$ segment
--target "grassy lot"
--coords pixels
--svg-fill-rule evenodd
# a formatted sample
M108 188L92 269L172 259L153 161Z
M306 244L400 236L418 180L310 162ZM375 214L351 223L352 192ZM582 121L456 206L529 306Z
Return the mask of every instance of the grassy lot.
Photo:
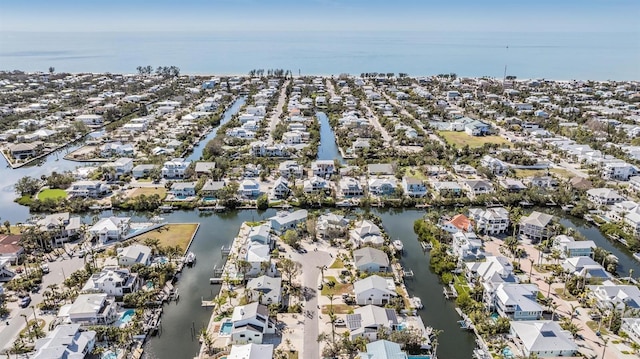
M441 131L437 133L448 143L456 147L462 147L468 145L473 148L474 147L482 147L486 143L494 143L499 145L503 144L507 144L511 146L510 142L504 138L499 136L471 136L464 132L446 131Z
M599 323L595 321L587 321L586 324L592 331L597 332L599 325ZM608 323L603 323L602 327L601 325L600 327L600 331L602 335L608 335L610 334L606 328L605 329L605 325Z
M336 258L329 268L340 269L340 268L344 268L344 264L341 258Z
M325 296L329 295L333 295L337 297L341 296L344 293L349 293L353 288L352 284L346 283L340 283L335 277L331 276L325 276L325 282L321 291L321 295ZM335 285L332 289L327 283L332 281L335 282Z
M163 199L165 198L167 193L167 189L162 186L161 186L153 188L151 187L137 188L131 193L130 197L133 198L142 195L150 196L154 194L158 194L162 200Z
M55 200L68 197L67 196L67 194L65 190L59 189L45 189L38 193L37 198L41 200L49 199L53 199Z
M333 309L334 314L346 314L353 313L353 310L355 308L346 304L335 304L336 300L334 300ZM329 313L330 305L324 305L326 306L322 306L321 312L324 314L328 314Z
M536 176L546 176L548 171L543 169L541 170L519 169L514 169L516 177L520 178L524 178ZM565 169L561 168L550 168L549 172L563 178L570 178L574 175L569 171Z
M470 289L468 284L464 276L460 274L454 277L454 287L459 294L464 293L468 293Z
M566 301L577 301L578 299L569 293L568 289L564 295L563 294L563 288L556 288L552 290L562 299Z
M427 180L427 177L419 170L412 167L403 167L405 175L411 177L415 178L419 180Z
M184 251L185 251L190 240L198 225L192 222L191 224L168 224L155 230L143 234L139 236L134 237L134 240L143 243L146 238L158 238L160 247L173 246L178 245Z

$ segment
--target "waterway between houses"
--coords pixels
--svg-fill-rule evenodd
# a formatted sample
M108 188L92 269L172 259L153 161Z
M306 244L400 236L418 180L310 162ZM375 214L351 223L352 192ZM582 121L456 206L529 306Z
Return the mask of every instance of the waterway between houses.
M192 327L197 332L208 323L211 311L200 307L201 299L211 299L219 290L219 286L209 284L213 266L222 264L221 246L230 244L237 233L242 222L262 220L274 215L276 211L235 211L219 214L203 213L195 211L179 211L165 215L167 222L186 223L200 222L201 226L190 248L199 258L196 267L185 269L177 285L180 293L180 301L166 305L162 320L162 331L160 336L151 338L147 343L145 357L159 359L193 358L200 346L196 338L192 337ZM458 328L454 303L445 300L437 276L430 271L428 253L424 253L419 245L413 232L413 222L424 215L424 210L409 210L378 209L371 211L382 218L383 226L392 239L402 239L406 251L402 259L403 266L414 271L415 277L406 282L410 294L420 297L426 308L419 312L425 324L444 331L440 337L438 353L442 359L469 359L474 345L474 336ZM49 156L38 165L14 170L4 167L0 168L0 217L13 223L25 221L29 216L28 209L13 202L14 197L13 182L26 175L37 177L55 171L71 170L80 164L64 160L62 155L72 148ZM632 258L630 252L620 244L608 241L599 231L582 220L574 218L560 212L552 213L559 216L562 224L574 228L601 247L611 252L619 258L618 274L625 275L631 269L640 274L640 264ZM324 114L317 114L321 124L321 142L318 159L341 159L332 131ZM188 158L198 160L207 141L216 135L212 130ZM240 109L244 99L240 99L225 112L224 123ZM103 216L113 215L112 211L106 211ZM88 215L83 220L90 222L92 216Z

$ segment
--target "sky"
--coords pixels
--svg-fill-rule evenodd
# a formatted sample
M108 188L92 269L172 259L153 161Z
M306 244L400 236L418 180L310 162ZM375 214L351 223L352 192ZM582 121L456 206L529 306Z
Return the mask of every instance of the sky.
M155 0L151 1L129 0L0 0L0 32L17 31L49 32L142 31L205 31L209 30L290 31L316 30L357 31L432 31L561 32L640 32L640 0L393 0Z

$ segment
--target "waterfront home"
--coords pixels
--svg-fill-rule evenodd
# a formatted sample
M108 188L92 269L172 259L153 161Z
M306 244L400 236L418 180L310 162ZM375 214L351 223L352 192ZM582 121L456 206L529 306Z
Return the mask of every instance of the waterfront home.
M249 280L246 286L246 290L248 291L249 300L253 302L258 302L263 305L280 304L282 289L282 277L272 277L264 275Z
M76 235L80 229L81 225L81 218L77 216L72 216L67 212L63 213L58 213L47 215L43 218L37 221L36 226L42 231L50 232L52 244L58 245L69 240L71 237Z
M498 176L501 176L505 174L510 167L503 161L488 155L484 155L480 162L480 165L489 169L490 172Z
M194 169L196 176L211 176L212 171L216 168L216 163L214 162L209 162L199 161L195 163L195 167Z
M441 226L442 229L450 233L455 233L460 231L463 232L472 232L474 228L472 221L467 217L463 214L458 214L453 217L449 220L444 222Z
M467 280L472 283L481 283L485 288L485 294L494 293L497 286L503 283L518 283L518 277L514 275L513 266L509 258L502 256L486 256L484 261L471 262L465 263Z
M404 176L401 184L405 194L411 197L423 197L427 194L427 189L425 183L421 180L415 178Z
M495 310L499 315L516 321L521 320L536 320L542 316L543 309L537 301L537 295L539 291L537 285L533 284L502 283L498 285L493 295L493 301L490 310Z
M338 185L340 192L341 196L348 197L361 196L364 194L364 190L362 186L358 180L352 177L345 177L340 178Z
M579 257L584 256L591 257L593 253L593 249L597 247L595 243L591 240L577 241L572 237L564 235L559 235L554 238L554 247L558 249L562 254L563 258Z
M334 174L336 170L335 165L333 160L318 160L311 163L311 169L314 175L322 178L326 178Z
M70 186L66 191L71 197L98 198L103 196L111 191L109 186L103 181L97 181L86 180L80 181L73 182Z
M401 350L400 344L386 340L378 340L366 344L366 351L358 353L355 359L408 359L409 357L405 352Z
M241 306L235 306L231 319L233 326L231 333L231 343L236 344L244 344L248 343L261 344L265 334L274 334L276 331L276 325L269 317L269 312L267 306L255 302Z
M117 255L118 265L124 267L132 266L138 264L145 266L151 265L151 259L152 249L144 245L138 244L133 244L126 247L117 249Z
M199 194L206 199L209 198L213 198L217 197L220 190L224 188L226 182L222 181L215 181L211 179L207 179L200 190Z
M22 143L12 144L7 147L10 154L14 159L22 160L24 159L36 157L40 153L43 146L43 142L38 141L30 143Z
M436 195L445 196L452 196L456 197L460 196L463 192L462 188L458 182L448 181L434 181L430 183L433 187Z
M118 178L123 175L131 173L133 169L133 159L129 158L118 158L116 161L104 163L101 167L108 170L112 168L114 172L113 174L113 178Z
M640 290L637 286L631 285L618 285L609 280L605 280L601 285L588 285L587 288L588 297L595 300L597 306L603 309L610 309L613 307L620 311L627 309L640 309Z
M519 192L524 190L527 189L527 188L522 181L515 179L509 178L506 178L499 180L499 185L503 188L509 192Z
M243 198L255 198L259 196L261 192L260 190L260 186L258 182L252 179L243 179L239 184L238 191L238 195Z
M566 259L561 265L564 270L574 275L589 279L597 278L602 279L608 279L614 277L608 273L604 267L600 264L594 261L591 257L583 256L577 257L571 257Z
M256 141L251 143L251 154L256 157L283 157L288 156L288 151L286 145L282 144L269 144L263 141Z
M132 157L135 152L134 146L129 143L124 144L120 142L110 142L102 145L99 148L100 157L104 158L119 157L117 156L126 157Z
M127 294L133 293L140 289L141 283L141 279L137 273L131 273L127 268L108 267L104 267L101 272L93 274L87 281L82 289L83 292L102 292L117 297L121 297Z
M262 244L258 242L250 242L246 248L242 250L244 253L244 260L248 262L251 266L246 273L245 279L256 276L266 271L270 271L271 267L271 257L270 255L271 249L270 245ZM262 263L268 263L270 268L264 268Z
M447 174L447 170L444 166L436 165L430 165L425 167L425 174L428 176L436 176L445 175Z
M629 180L629 184L628 188L636 192L640 192L640 176L631 176Z
M14 278L16 274L15 272L8 268L11 264L9 259L7 258L0 258L0 282L7 282ZM2 287L0 287L0 292L2 292Z
M115 298L104 293L89 293L79 295L72 304L63 305L58 312L58 317L64 323L69 323L85 325L107 325L113 323L117 318L117 306L115 302Z
M621 330L628 335L631 340L636 343L640 343L640 318L621 318Z
M92 330L81 330L80 324L62 324L57 326L43 338L37 339L34 348L35 353L30 357L34 359L56 359L60 358L77 359L81 359L87 357L92 351L95 345L96 339L96 332Z
M330 182L321 177L313 175L313 177L303 182L303 191L306 193L312 193L322 191L327 191L331 189Z
M396 329L398 322L396 313L394 309L380 307L373 305L365 305L365 306L355 309L352 314L347 314L346 319L347 326L352 340L358 337L363 337L370 341L374 341L378 339L378 334L381 329L388 333Z
M354 262L356 269L361 271L368 272L386 272L389 267L389 259L387 254L383 251L375 248L369 247L364 247L353 251Z
M478 195L484 194L488 194L494 192L493 186L490 182L483 180L468 180L463 182L463 188L468 191L472 198Z
M359 280L353 283L354 291L356 299L356 304L361 305L366 305L370 304L383 306L390 302L390 300L398 295L393 278L387 278L376 275L373 275Z
M469 211L469 217L475 222L477 230L481 233L492 235L501 234L506 232L510 224L509 213L504 207L493 207L485 209L479 208L471 208Z
M0 237L0 260L6 259L10 262L17 264L18 259L24 252L24 248L20 244L22 237L21 235L12 235L2 234Z
M396 189L397 184L395 178L390 177L388 178L370 178L368 181L369 194L370 193L381 196L386 196L394 194Z
M619 195L617 191L612 189L606 188L594 188L587 191L587 196L588 200L597 205L612 205L616 203L624 201L625 199L623 196Z
M613 180L628 181L631 176L638 174L638 169L634 166L626 162L622 161L613 162L605 163L602 169L602 175L603 179L608 180Z
M267 222L262 224L258 226L251 226L247 237L250 241L250 242L254 242L267 245L271 245L271 233L270 235L271 227L271 223Z
M547 188L556 188L558 185L558 181L554 178L551 176L536 176L529 178L528 182L532 187Z
M578 347L569 333L561 328L558 322L546 320L534 321L515 321L511 323L511 328L510 332L513 337L518 339L515 344L522 350L525 357L534 355L540 358L551 357L571 357L578 353Z
M525 236L532 241L542 241L550 238L553 234L552 227L551 229L553 216L545 213L534 211L528 216L523 216L520 221L519 226L519 236Z
M130 217L120 217L110 216L112 217L103 218L88 229L88 233L94 238L97 238L100 243L104 243L113 240L121 240L128 234L130 227Z
M381 231L379 227L372 222L368 220L363 220L356 223L353 229L349 231L349 237L353 244L355 248L365 245L370 244L375 246L379 246L384 244L384 239Z
M157 167L156 165L150 164L143 164L135 166L132 170L132 176L136 179L144 178L145 177L149 176L149 175L153 169Z
M463 232L459 231L452 234L453 239L452 242L452 250L455 256L456 256L463 261L476 261L484 258L486 254L483 249L483 244L481 239L477 237L475 233L471 232Z
M271 190L271 196L272 198L281 199L286 199L289 195L291 191L289 182L283 177L279 177L274 183L273 187Z
M274 216L269 219L271 223L271 227L276 234L280 235L284 234L287 230L292 229L296 229L298 225L306 222L308 214L308 210L301 209L293 212L281 211Z
M178 198L192 197L196 195L196 182L174 182L171 186L169 193Z
M274 352L273 344L260 344L248 343L250 344L238 345L232 345L231 349L228 355L223 358L230 359L273 359L273 350Z
M341 233L346 233L346 229L350 222L350 221L344 217L345 216L330 212L325 214L324 214L317 218L316 225L317 234L322 238L329 234L334 233L336 234Z
M185 172L191 163L190 161L186 161L182 158L176 158L165 162L161 170L162 177L166 179L175 179L184 178Z
M278 169L278 173L283 177L288 179L291 178L302 178L304 171L304 167L296 162L292 160L288 160L280 163Z
M248 124L254 124L254 121L249 121L242 126L244 127L237 127L226 130L226 136L233 138L239 139L250 140L255 139L256 134L253 130L247 129L251 126Z

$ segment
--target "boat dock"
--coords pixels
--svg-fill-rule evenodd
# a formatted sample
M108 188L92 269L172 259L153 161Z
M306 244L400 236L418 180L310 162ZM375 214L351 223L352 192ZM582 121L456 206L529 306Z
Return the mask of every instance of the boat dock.
M454 286L450 284L449 287L450 288L444 287L443 289L443 293L446 299L456 299L458 296L458 294Z

